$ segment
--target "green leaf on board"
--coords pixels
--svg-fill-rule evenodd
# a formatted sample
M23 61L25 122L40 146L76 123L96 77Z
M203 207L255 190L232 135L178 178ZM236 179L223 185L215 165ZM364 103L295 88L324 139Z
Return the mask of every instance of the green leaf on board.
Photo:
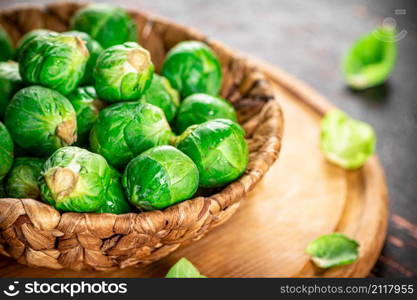
M397 52L397 35L394 27L384 26L376 29L358 39L349 50L343 59L342 70L347 83L351 87L358 90L364 89L382 84L389 76L393 70L396 62Z
M359 245L356 241L351 239L340 233L333 233L331 234L323 235L319 237L313 241L308 245L306 249L306 253L310 256L315 265L321 268L327 268L344 265L352 263L357 260L359 255L358 250Z
M185 258L181 258L176 264L171 267L166 276L166 278L208 278L205 276L200 274L200 273L196 267L189 261Z
M344 168L349 170L356 169L362 166L370 156L374 153L376 145L376 135L372 127L368 124L351 118L341 111L339 110L332 110L325 115L321 122L320 147L326 158L331 162Z

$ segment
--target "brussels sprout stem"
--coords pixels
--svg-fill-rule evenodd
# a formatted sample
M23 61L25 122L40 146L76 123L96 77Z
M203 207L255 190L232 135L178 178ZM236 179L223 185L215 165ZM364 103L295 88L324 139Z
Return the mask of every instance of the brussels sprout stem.
M57 126L56 131L57 136L63 141L64 146L73 144L77 139L76 130L76 125L75 118L71 119L63 122Z
M54 173L52 177L52 181L50 186L49 184L49 186L53 192L54 193L55 193L58 199L66 196L70 194L71 194L77 183L79 176L69 168L58 168Z
M36 185L32 185L28 191L28 195L27 193L28 198L35 199L37 199L38 198L40 194L39 187Z
M145 69L148 67L148 63L146 63L150 60L145 57L146 54L138 49L134 49L128 53L128 55L127 60L131 67L135 69L136 72L141 72L141 70Z
M75 36L76 46L85 57L89 57L89 53L86 46L86 42L84 40L77 36Z
M92 105L93 108L97 114L98 114L100 110L104 108L104 102L98 99L94 99L96 100L93 100Z
M173 134L170 139L169 144L175 147L177 145L179 138L179 137L174 134Z

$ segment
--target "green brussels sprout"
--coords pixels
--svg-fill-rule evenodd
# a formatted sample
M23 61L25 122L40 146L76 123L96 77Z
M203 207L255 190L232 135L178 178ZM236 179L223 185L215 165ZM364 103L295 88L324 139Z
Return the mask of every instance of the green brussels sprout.
M41 86L31 86L20 90L15 95L6 109L5 118L5 124L9 129L14 141L22 148L37 156L45 156L50 155L56 150L62 147L73 144L76 140L76 114L73 107L66 97L55 91Z
M362 166L370 156L374 153L376 145L376 135L372 127L365 123L349 118L346 114L339 110L332 110L326 114L321 123L320 147L326 158L335 164L347 169L356 169Z
M42 200L62 211L85 212L95 212L105 204L107 188L110 182L110 168L105 159L101 156L81 148L68 146L58 150L45 162L39 182Z
M111 102L138 100L149 87L152 81L154 69L149 52L136 43L131 42L121 45L114 46L103 51L97 60L96 66L94 70L95 87L100 98L106 101Z
M124 167L128 162L139 154L155 146L169 144L173 138L173 134L161 108L146 103L134 102L126 102L112 105L102 110L90 133L90 144L92 151L103 155L111 165L117 168Z
M0 61L7 61L13 58L14 52L14 50L12 42L8 34L3 28L4 27L0 26Z
M72 21L72 29L88 33L92 38L100 43L102 47L106 49L112 46L122 44L131 41L137 41L137 31L136 24L124 10L113 5L105 4L92 4L82 9L77 12Z
M54 35L41 35L35 38L31 41L23 48L19 58L19 67L20 73L24 81L29 83L42 85L56 90L64 95L69 93L75 89L84 75L85 68L89 57L89 54L84 41L79 37L60 34Z
M80 87L75 90L67 96L69 100L73 106L77 115L77 145L84 145L88 143L90 131L97 119L100 110L103 106L103 102L98 99L94 87Z
M171 87L169 81L165 78L154 73L153 79L149 88L145 93L141 99L141 101L160 107L164 112L168 122L171 122L174 118L176 114L179 104L179 95L177 91Z
M195 93L204 93L212 95L218 95L221 86L222 76L221 66L219 61L213 51L204 43L196 41L185 41L178 44L168 52L167 56L163 64L162 71L162 75L166 77L174 88L179 91L183 98Z
M8 196L14 198L25 198L38 199L40 195L40 192L38 184L38 179L44 163L44 159L27 157L21 157L16 159L11 170L8 175L5 183L6 191Z
M0 65L0 120L3 119L6 108L14 94L22 85L21 77L20 77L18 65L16 62L8 61L10 62L1 62Z
M200 176L200 186L209 188L222 186L238 178L246 169L248 162L248 146L244 137L245 135L244 130L236 123L232 121L224 119L216 119L197 125L190 126L177 140L177 148L190 157L198 167Z
M111 170L110 183L107 190L106 198L104 203L96 213L107 213L120 214L127 213L132 210L129 204L126 199L121 181L122 175L116 170L110 167Z
M45 29L36 29L31 31L30 31L23 36L19 41L17 45L17 47L15 55L15 59L18 61L21 56L21 54L23 50L26 46L28 44L33 40L39 36L46 35L54 35L58 34L57 32Z
M199 173L197 168L191 159L180 151L171 146L160 146L149 149L132 160L126 167L123 177L122 182L130 202L141 210L149 210L162 209L174 204L192 197L198 188L199 178Z
M175 123L175 128L178 133L182 133L187 128L192 125L204 123L204 122L215 119L228 119L237 122L237 115L232 105L222 98L205 94L193 94L185 99L181 104L178 113Z
M85 85L90 85L94 84L93 72L98 56L102 53L103 49L99 43L90 37L87 33L76 31L70 31L63 34L68 35L77 36L83 40L86 44L86 46L90 55L86 66L84 75L80 83L80 84Z
M8 172L12 166L14 157L13 151L14 149L13 142L8 130L7 129L4 125L4 124L0 122L0 180L2 180Z

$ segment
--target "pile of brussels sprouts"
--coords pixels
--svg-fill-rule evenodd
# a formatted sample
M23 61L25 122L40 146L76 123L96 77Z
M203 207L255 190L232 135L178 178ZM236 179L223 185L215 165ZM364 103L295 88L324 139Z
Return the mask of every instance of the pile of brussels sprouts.
M138 44L136 25L125 11L112 5L92 4L76 12L71 24L71 31L62 33L39 29L26 33L14 50L6 32L0 31L0 97L0 197L27 198L39 199L62 211L124 214L135 209L148 210L162 209L184 200L192 198L199 189L221 187L243 175L248 163L248 150L244 130L238 125L236 112L231 104L218 96L222 80L221 66L213 51L206 45L197 41L180 42L167 54L160 75L155 74L150 53Z

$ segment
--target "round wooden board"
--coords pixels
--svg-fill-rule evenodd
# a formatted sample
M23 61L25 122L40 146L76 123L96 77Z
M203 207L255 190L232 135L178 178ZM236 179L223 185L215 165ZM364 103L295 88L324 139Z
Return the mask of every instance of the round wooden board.
M328 102L304 84L276 68L272 68L260 61L255 61L275 84L278 98L284 110L285 122L285 131L282 151L280 157L261 182L242 203L235 215L227 222L211 231L205 238L182 248L162 260L140 269L130 268L105 273L62 270L34 269L19 265L12 260L4 257L0 258L0 276L7 277L163 277L171 266L181 257L186 257L198 267L202 274L211 277L360 277L367 276L378 257L385 239L387 223L387 192L383 171L376 157L372 157L361 170L348 172L325 161L318 147L319 125L322 114L333 107ZM315 268L304 251L307 244L316 237L336 231L344 233L360 242L360 259L353 264L324 271Z

